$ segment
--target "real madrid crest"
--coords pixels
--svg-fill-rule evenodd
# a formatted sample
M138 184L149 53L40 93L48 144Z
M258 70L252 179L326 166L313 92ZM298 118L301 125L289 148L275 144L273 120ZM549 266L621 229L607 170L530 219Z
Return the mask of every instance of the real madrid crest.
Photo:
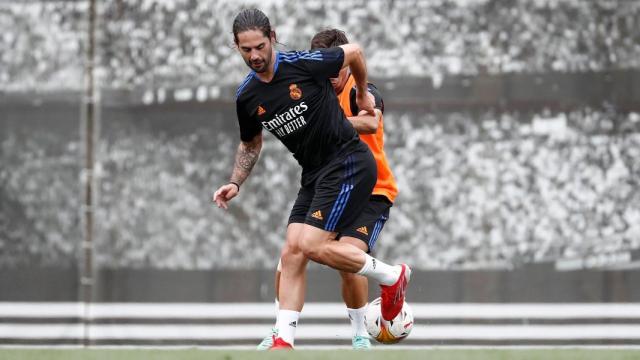
M296 84L290 84L289 87L290 93L290 97L294 100L299 100L302 96L302 90L296 86L298 85Z

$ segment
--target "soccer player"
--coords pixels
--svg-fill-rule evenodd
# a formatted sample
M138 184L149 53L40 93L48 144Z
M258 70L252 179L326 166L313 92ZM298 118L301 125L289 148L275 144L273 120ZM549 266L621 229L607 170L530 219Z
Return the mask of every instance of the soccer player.
M381 310L384 320L392 320L402 308L411 270L406 264L392 266L372 257L361 249L348 243L334 240L336 234L348 228L357 218L364 208L376 182L376 163L368 147L362 142L340 108L329 78L335 78L343 67L349 67L356 83L356 103L359 109L374 115L373 103L368 97L366 64L361 48L354 44L311 51L278 52L273 49L276 36L266 15L256 8L240 11L233 22L234 41L242 58L252 70L239 87L236 94L236 105L241 141L237 151L230 181L216 190L212 198L220 208L227 209L229 201L236 197L258 159L262 144L262 128L267 129L289 149L302 168L301 186L289 220L285 245L281 253L282 271L279 290L280 308L277 318L278 337L274 337L272 349L292 349L299 315L304 303L306 267L309 259L341 271L363 275L378 281L381 287ZM296 219L296 214L305 214L303 222Z
M384 105L381 95L375 86L368 84L368 90L375 98L375 117L364 112L360 113L356 101L355 80L347 68L343 68L337 77L329 79L337 95L340 105L348 119L360 135L360 139L368 145L376 160L378 175L377 182L364 210L355 222L338 234L339 241L351 244L369 253L373 250L377 239L389 215L390 209L398 192L396 183L387 161L383 148L384 144L383 121L382 114ZM368 282L366 277L347 272L341 271L342 283L342 296L346 306L352 329L352 347L357 350L370 348L371 344L364 323L368 293ZM329 29L317 33L311 41L311 49L329 48L350 43L343 31L336 29ZM266 337L258 346L257 350L266 350L272 346L272 335L278 335L275 327L271 335ZM277 295L279 284L280 270L277 270L275 284Z

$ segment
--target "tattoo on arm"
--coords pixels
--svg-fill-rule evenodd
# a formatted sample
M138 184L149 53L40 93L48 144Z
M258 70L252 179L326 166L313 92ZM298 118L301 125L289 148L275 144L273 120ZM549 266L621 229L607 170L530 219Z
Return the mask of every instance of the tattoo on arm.
M262 144L261 136L257 136L251 142L241 142L239 145L236 153L234 167L230 181L234 182L241 185L247 178L258 159Z

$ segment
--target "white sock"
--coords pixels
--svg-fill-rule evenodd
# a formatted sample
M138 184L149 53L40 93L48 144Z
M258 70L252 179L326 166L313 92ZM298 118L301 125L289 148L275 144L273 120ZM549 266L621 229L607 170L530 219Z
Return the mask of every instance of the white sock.
M374 279L383 285L393 285L398 279L402 270L401 265L392 266L374 258L364 252L365 258L365 264L357 273L357 274L366 276Z
M273 301L275 301L275 310L276 320L276 324L274 326L277 330L277 325L279 310L279 302L277 298Z
M279 310L276 326L278 330L278 336L288 343L293 346L294 344L295 332L299 318L300 312L289 310Z
M362 336L367 337L368 333L366 329L365 320L365 316L367 308L367 305L363 306L363 307L356 309L347 308L348 315L351 322L352 336Z

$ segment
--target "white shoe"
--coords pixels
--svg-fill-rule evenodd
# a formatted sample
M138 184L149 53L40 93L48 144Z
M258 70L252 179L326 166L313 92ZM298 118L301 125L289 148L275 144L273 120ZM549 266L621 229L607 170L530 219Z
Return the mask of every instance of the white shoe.
M364 336L354 336L352 339L352 348L355 350L370 350L371 348L371 343L368 337Z
M273 343L273 338L278 336L278 331L276 328L272 328L270 334L263 339L256 349L257 350L259 351L268 350L272 347Z

